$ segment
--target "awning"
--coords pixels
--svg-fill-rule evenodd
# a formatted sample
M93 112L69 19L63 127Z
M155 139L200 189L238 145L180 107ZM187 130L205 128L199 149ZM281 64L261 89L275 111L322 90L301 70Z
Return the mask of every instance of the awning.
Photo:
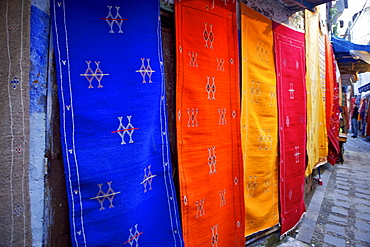
M369 91L370 89L370 82L358 88L358 92L360 93Z
M349 41L336 37L332 36L331 40L332 42L334 52L341 74L355 74L359 73L370 72L370 64L360 58L364 58L370 55L370 45L361 45L355 44Z
M356 59L360 59L370 64L370 53L366 52L367 51L362 51L350 50L350 54Z
M321 4L330 2L333 0L279 0L280 4L281 3L289 9L293 10L294 11L299 11L305 9L307 9L311 11L314 11L314 7Z

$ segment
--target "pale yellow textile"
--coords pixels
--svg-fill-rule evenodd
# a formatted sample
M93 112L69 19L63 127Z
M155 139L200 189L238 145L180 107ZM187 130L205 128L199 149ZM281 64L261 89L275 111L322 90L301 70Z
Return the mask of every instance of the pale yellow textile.
M276 95L276 79L273 46L273 42L272 21L242 4L241 5L241 23L242 33L241 37L242 57L242 113L241 117L242 133L242 144L244 168L245 198L246 213L245 234L250 235L256 232L267 229L279 223L278 202L278 128L277 108Z
M319 15L317 12L313 13L306 10L305 13L306 35L306 78L307 100L307 148L308 162L305 174L307 176L311 174L314 167L326 163L326 158L328 154L327 135L326 128L325 107L325 46L322 47L324 51L320 53L321 35L319 27Z

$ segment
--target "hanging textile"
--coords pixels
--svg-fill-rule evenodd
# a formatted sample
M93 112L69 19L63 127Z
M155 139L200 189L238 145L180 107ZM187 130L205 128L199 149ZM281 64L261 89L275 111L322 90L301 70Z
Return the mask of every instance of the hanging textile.
M2 84L0 88L0 108L1 120L0 143L0 179L1 183L0 190L2 200L0 203L0 224L2 228L0 236L2 246L32 246L32 240L30 206L30 196L28 183L30 158L30 104L29 83L30 68L29 64L30 58L30 1L24 0L14 0L12 1L0 1L1 16L0 17L1 32L0 39L0 52L1 56L0 63L0 80Z
M326 53L325 40L325 36L322 32L321 27L319 30L319 70L320 72L319 79L321 87L320 86L319 90L321 94L320 102L318 102L318 109L320 109L319 122L319 151L319 160L316 164L315 167L325 164L327 162L328 150L327 126L326 115L326 107L327 102L326 97Z
M287 27L273 22L275 55L277 79L277 92L279 120L279 137L280 163L279 161L280 178L279 182L281 235L283 236L293 229L298 224L305 211L304 192L306 157L305 153L306 147L306 96L305 73L305 46L304 48L305 34Z
M80 246L182 246L181 229L172 175L166 124L165 92L164 88L158 1L129 1L111 6L102 1L85 0L81 1L68 0L57 2L53 0L52 4L57 72L60 94L61 136L69 201L72 245Z
M273 45L272 21L251 9L243 4L241 4L241 26L242 32L241 37L242 57L242 112L241 119L242 127L242 146L244 165L244 175L246 216L245 233L247 236L266 229L278 224L279 220L278 203L278 162L277 155L278 151L277 147L278 141L278 123L276 93L276 78Z
M243 223L243 182L240 149L240 120L237 40L236 13L236 4L231 2L199 1L191 1L181 0L175 5L177 38L177 111L178 115L177 132L182 220L184 240L186 246L244 246Z
M325 121L325 105L324 107L325 98L323 90L325 83L325 72L322 68L325 64L325 53L322 52L325 48L319 29L319 14L316 12L313 13L305 9L305 21L306 33L305 37L306 43L306 79L307 101L307 156L308 160L305 174L306 176L310 175L315 167L326 163L327 151L327 139Z
M367 102L366 118L366 129L365 136L370 136L370 100L368 97Z
M339 98L339 89L338 84L336 80L335 60L331 44L329 40L327 35L325 35L326 73L326 121L327 125L328 145L328 162L333 165L336 163L338 157L340 152L339 141L339 128L340 122L339 115L340 111Z
M362 99L360 104L359 111L359 122L361 126L361 136L365 136L366 123L365 119L366 113L366 99L364 99L366 98Z

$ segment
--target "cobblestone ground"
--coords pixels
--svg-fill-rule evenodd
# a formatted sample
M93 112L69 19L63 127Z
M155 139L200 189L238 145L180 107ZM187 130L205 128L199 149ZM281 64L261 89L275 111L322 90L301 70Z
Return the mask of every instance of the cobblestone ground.
M303 220L302 225L301 240L314 246L328 246L353 247L370 246L370 140L365 138L353 138L349 137L344 145L345 151L343 164L336 164L336 166L325 171L328 176L328 181L322 197L321 205L317 208L318 214L315 221L309 219L315 209L312 209L311 204L315 204L317 189L315 191L307 213L308 218ZM305 228L309 229L309 223L314 229L311 237L304 232Z
M279 241L278 233L271 234L268 238L258 241L248 246L259 247L330 247L334 246L341 247L370 247L370 139L360 137L356 138L349 137L344 145L345 150L343 164L337 164L333 167L329 163L321 167L322 176L321 177L324 183L322 186L316 185L310 195L307 211L298 228L281 241Z

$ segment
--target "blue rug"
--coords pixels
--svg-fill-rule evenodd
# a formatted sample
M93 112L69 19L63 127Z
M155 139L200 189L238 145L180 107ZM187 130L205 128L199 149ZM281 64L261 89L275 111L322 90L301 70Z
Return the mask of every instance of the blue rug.
M72 242L74 246L183 246L177 201L172 176L168 138L159 17L159 1L123 1L63 0L59 2L52 0L51 11L53 15L54 43L60 102L61 136L69 201Z

